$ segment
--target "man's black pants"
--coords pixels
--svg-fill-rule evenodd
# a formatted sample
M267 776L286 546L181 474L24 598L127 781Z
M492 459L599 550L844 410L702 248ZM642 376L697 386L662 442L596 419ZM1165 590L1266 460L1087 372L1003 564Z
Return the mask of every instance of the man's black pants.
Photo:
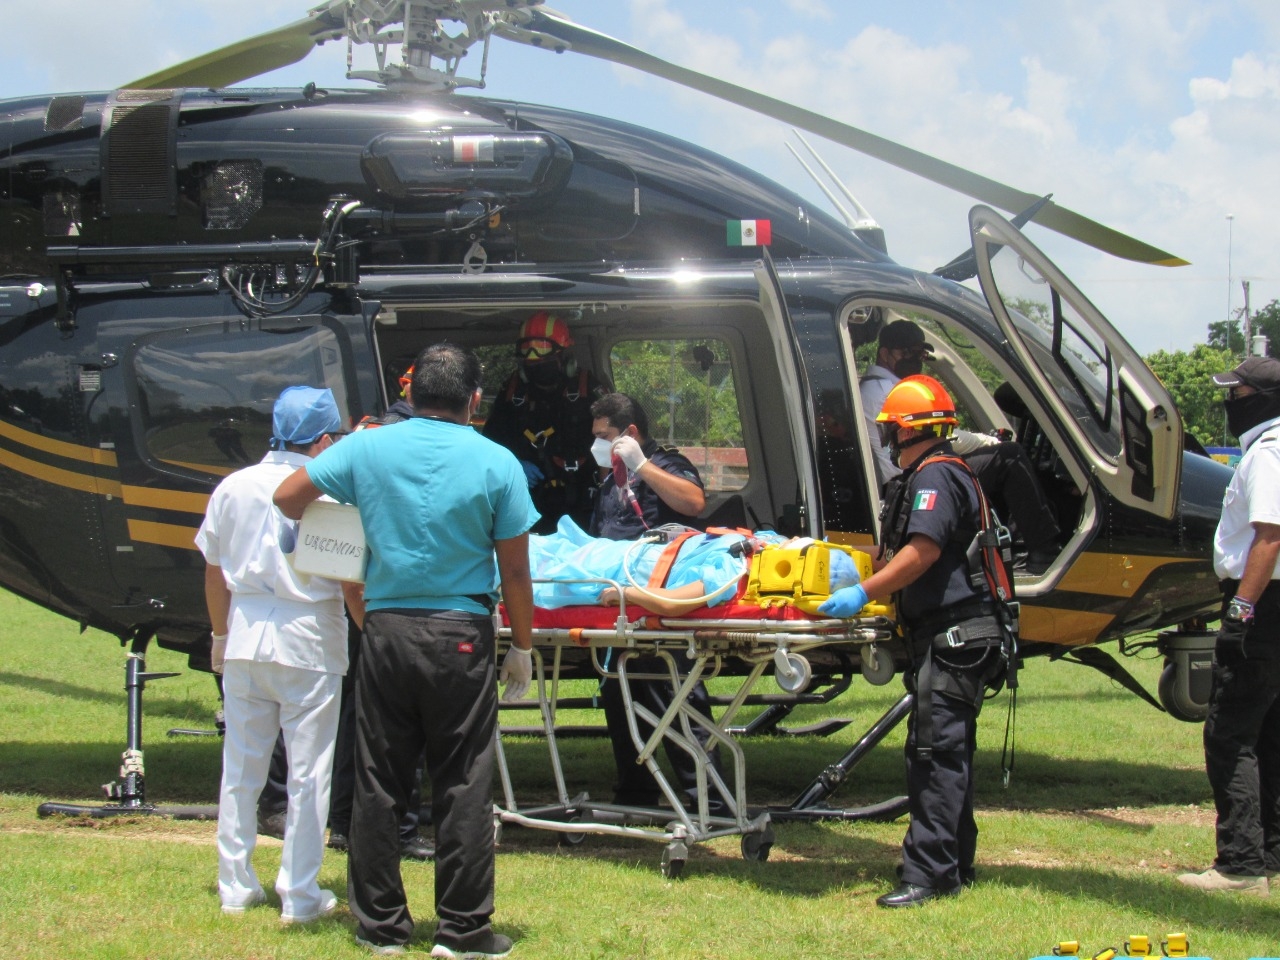
M1203 733L1207 774L1213 791L1217 812L1215 868L1224 873L1252 876L1280 870L1280 656L1280 583L1273 581L1256 603L1254 622L1245 635L1245 651L1219 643L1214 655L1212 689Z
M494 632L490 619L458 611L379 610L368 613L356 681L356 777L350 840L348 896L363 938L377 944L408 942L414 929L401 876L399 826L411 793L418 759L425 749L437 843L435 870L436 941L457 950L490 943L494 888L493 785L497 704Z

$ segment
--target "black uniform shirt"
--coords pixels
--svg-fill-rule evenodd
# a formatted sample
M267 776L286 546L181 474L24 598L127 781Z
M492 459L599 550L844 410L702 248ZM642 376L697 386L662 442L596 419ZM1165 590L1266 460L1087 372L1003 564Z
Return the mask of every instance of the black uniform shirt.
M943 549L939 559L912 584L902 590L899 614L909 626L927 621L945 607L986 598L988 591L975 589L970 583L967 550L979 527L979 502L971 481L957 463L926 463L911 473L906 508L910 511L903 544L916 534L925 535ZM948 444L931 451L932 455L951 452Z
M696 518L677 513L658 497L654 490L638 478L632 477L632 489L644 515L643 522L631 504L621 494L610 473L603 482L598 493L588 532L594 536L616 540L633 539L642 535L646 529L668 523L676 523L693 526ZM701 488L703 484L697 470L686 457L671 448L661 448L651 438L642 447L642 451L655 466L673 475L692 482Z

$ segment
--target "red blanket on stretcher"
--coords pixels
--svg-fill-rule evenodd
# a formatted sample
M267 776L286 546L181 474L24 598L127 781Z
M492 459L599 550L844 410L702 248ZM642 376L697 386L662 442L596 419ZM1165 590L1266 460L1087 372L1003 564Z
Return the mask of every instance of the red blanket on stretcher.
M741 602L741 597L747 585L744 576L732 601L712 607L701 607L675 617L666 615L666 619L747 620L781 621L814 619L794 606L782 604L766 607ZM585 605L551 609L535 608L534 628L562 628L611 629L617 624L618 608L610 606ZM626 610L628 622L633 623L645 618L654 618L655 626L659 616L642 607L628 603ZM505 607L500 605L504 625L508 624Z

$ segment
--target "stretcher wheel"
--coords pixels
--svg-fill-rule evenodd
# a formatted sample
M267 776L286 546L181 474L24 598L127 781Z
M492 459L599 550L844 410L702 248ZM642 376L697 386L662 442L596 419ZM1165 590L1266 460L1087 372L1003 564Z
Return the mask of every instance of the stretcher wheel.
M892 656L876 644L865 644L860 649L861 671L864 678L869 683L877 686L887 684L894 677L894 664Z
M572 832L566 831L559 834L559 842L564 845L575 846L581 845L586 840L586 834L579 832ZM565 819L569 823L581 823L584 818L580 815L573 815Z
M743 860L757 862L767 861L772 845L773 838L771 833L748 833L741 836L741 849Z
M812 669L806 658L801 655L779 649L774 653L775 673L775 680L780 689L789 694L797 694L803 692L808 687L812 677Z
M686 843L680 841L673 841L664 848L661 860L661 868L663 876L668 879L678 879L683 871L688 852Z

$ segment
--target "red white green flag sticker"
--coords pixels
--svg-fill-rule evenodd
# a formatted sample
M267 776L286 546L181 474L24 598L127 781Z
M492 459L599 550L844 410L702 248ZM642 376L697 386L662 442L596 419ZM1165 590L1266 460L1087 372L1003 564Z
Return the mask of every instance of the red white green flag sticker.
M732 220L727 222L727 245L732 246L768 246L771 242L771 220Z
M932 489L919 490L913 505L913 511L930 511L934 508L937 498L937 491Z

